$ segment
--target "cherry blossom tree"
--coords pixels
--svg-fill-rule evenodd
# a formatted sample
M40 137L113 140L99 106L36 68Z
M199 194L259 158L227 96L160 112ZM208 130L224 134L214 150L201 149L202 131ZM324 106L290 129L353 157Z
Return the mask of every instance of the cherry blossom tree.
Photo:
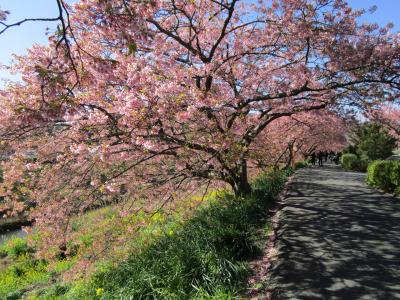
M356 106L361 109L376 98L392 100L399 96L399 35L390 33L391 25L381 28L373 24L358 25L357 18L364 12L351 9L343 0L281 0L250 2L234 0L188 0L140 1L82 0L70 7L63 0L56 0L61 7L59 30L49 38L49 46L33 46L26 56L17 56L13 71L21 74L23 81L10 84L0 92L0 116L1 136L16 152L5 166L3 192L10 199L14 198L13 185L21 181L29 187L28 197L38 202L34 215L38 225L56 223L61 233L69 230L68 217L107 201L133 200L143 197L151 200L166 194L164 201L172 200L175 191L184 190L192 184L227 183L238 196L251 192L247 170L261 135L268 136L274 123L280 119L325 109L333 110L342 106ZM7 27L4 13L0 13L2 24ZM308 114L311 119L319 114ZM33 154L27 156L28 148Z
M398 105L383 104L368 111L367 115L371 120L381 124L386 127L391 135L400 143L400 109Z
M282 117L268 125L266 129L267 133L262 133L254 144L255 150L251 149L258 167L263 167L285 163L289 165L294 166L296 160L301 160L315 152L340 152L348 145L347 138L349 131L346 119L333 112L324 110L319 111L303 112L287 117ZM258 156L254 155L258 152Z

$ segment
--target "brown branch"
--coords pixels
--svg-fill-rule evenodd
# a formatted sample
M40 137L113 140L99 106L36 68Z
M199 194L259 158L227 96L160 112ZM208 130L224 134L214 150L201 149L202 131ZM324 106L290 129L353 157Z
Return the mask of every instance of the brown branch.
M215 43L211 49L208 58L208 62L211 62L212 59L216 50L223 39L225 37L227 28L233 15L235 8L234 8L237 1L238 0L233 0L229 7L228 11L228 15L224 22L220 35Z
M7 24L3 22L0 22L0 25L2 25L6 28L2 28L4 29L0 30L0 34L4 33L4 32L10 28L24 24L24 23L33 21L34 22L38 21L43 22L51 22L58 21L60 20L60 16L53 18L27 18L12 24Z
M208 58L201 52L201 50L196 49L189 43L185 41L179 36L164 28L156 21L152 19L147 19L146 21L152 24L160 31L169 37L170 37L175 40L181 45L191 52L192 53L200 58L204 63L208 62Z

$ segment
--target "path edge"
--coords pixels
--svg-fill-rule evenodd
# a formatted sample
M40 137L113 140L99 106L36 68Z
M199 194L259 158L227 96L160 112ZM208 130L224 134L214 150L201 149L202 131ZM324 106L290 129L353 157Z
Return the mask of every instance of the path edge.
M247 289L244 294L245 298L243 299L260 300L273 300L272 291L269 286L269 282L268 278L274 257L277 255L276 242L277 244L278 230L281 225L281 218L282 210L285 204L291 186L298 172L294 172L291 176L289 176L282 190L278 195L274 204L268 211L271 217L270 224L271 222L271 230L265 235L266 241L262 256L251 262L250 267L254 274L248 278ZM258 288L254 288L254 286L258 286Z

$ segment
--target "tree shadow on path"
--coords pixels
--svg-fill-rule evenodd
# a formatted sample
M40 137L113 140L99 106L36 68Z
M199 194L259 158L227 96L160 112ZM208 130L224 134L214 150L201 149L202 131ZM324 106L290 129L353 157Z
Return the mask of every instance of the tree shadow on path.
M326 167L319 169L305 169L297 173L289 192L282 212L276 247L278 253L273 261L269 276L269 285L274 299L400 299L400 200L366 187L364 174L347 172L335 167Z

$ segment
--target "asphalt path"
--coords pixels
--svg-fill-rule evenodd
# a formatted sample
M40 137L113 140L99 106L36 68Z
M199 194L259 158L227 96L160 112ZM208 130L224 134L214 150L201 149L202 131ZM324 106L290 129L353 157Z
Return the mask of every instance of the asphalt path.
M282 210L277 231L276 250L268 276L269 285L273 299L386 299L400 299L400 200L370 188L365 183L365 175L360 173L347 172L333 166L328 166L321 168L317 167L300 170L295 176L290 188Z

